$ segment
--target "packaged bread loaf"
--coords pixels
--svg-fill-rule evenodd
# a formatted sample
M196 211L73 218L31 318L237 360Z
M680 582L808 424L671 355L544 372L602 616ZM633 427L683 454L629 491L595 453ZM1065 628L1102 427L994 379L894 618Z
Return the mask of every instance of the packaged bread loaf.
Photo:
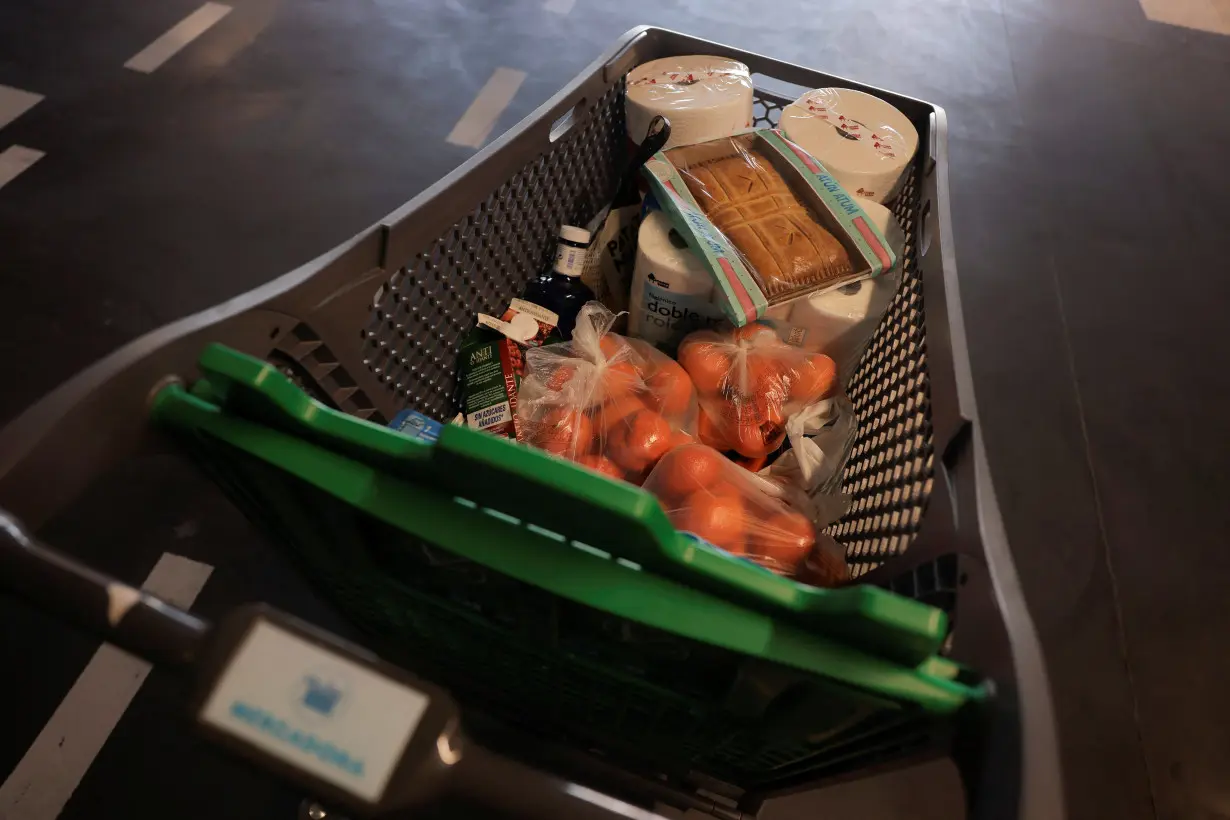
M714 300L736 326L743 326L766 314L770 306L875 276L893 267L897 257L880 231L859 205L815 160L775 131L763 130L661 152L644 167L652 191L673 225L702 259L716 280Z
M735 246L751 266L761 288L769 298L813 289L839 279L844 280L854 271L849 256L838 240L813 217L793 193L780 173L757 150L744 150L735 155L698 163L681 172L686 185L709 219Z

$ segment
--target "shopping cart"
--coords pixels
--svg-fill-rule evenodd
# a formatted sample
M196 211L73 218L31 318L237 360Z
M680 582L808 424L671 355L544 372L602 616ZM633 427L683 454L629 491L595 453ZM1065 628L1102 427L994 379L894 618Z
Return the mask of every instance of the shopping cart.
M34 530L70 508L74 498L115 463L169 440L194 458L252 520L292 551L302 568L383 657L449 690L459 701L472 748L496 747L578 783L585 794L614 793L641 805L655 801L732 820L755 815L765 798L948 753L961 771L973 817L1049 819L1063 817L1059 768L1045 670L999 519L975 409L952 252L944 112L933 105L673 32L643 27L629 33L555 97L456 171L381 222L313 262L230 302L153 332L108 357L47 396L0 433L0 503ZM881 95L912 119L921 147L892 210L907 233L902 285L850 384L860 429L843 480L853 508L834 528L860 586L814 591L712 550L684 545L650 497L525 448L453 426L432 446L397 436L381 427L407 406L444 419L452 408L454 355L476 311L497 312L549 258L559 224L585 224L612 189L626 152L622 78L638 63L683 54L716 54L744 61L754 72L757 125L774 124L786 102L804 89L837 85ZM409 784L453 749L434 717L414 733L414 744L444 742L434 753L400 759L386 788L375 795L344 788L208 721L199 700L193 713L209 736L356 814L405 807ZM201 692L210 693L260 625L298 636L445 704L445 693L275 613L246 611L217 631ZM505 786L558 793L555 780L502 778L517 765L492 756L490 791L471 767L461 784L518 814L574 813L574 804L514 799ZM91 578L15 533L6 543L14 573ZM70 618L75 598L101 582L25 584L6 574L10 590ZM205 627L173 612L163 626L186 646L202 646ZM79 615L78 622L114 637L115 624ZM169 647L128 642L156 659Z

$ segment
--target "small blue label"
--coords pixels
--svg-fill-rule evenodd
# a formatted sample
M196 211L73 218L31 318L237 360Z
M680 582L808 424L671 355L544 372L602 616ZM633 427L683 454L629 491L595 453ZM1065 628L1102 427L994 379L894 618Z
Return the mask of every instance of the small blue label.
M415 410L407 409L399 413L388 426L402 434L415 439L431 443L437 441L443 427L441 423Z
M294 727L287 721L258 706L235 700L229 709L233 716L267 734L354 776L363 777L365 772L364 761L329 742L322 740L310 731Z

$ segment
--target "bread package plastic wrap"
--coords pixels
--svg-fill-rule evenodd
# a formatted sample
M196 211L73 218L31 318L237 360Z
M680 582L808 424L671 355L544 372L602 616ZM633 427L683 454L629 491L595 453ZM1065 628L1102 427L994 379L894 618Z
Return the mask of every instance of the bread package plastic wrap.
M518 412L519 439L612 477L639 485L661 457L673 448L693 441L698 413L696 394L690 379L679 364L646 343L609 332L616 315L596 301L582 307L570 342L533 348L525 352L525 373L520 384Z
M644 167L652 192L675 227L698 253L716 280L715 300L736 326L743 326L766 314L771 306L876 276L896 265L896 253L856 199L844 191L819 163L776 131L762 130L660 152Z

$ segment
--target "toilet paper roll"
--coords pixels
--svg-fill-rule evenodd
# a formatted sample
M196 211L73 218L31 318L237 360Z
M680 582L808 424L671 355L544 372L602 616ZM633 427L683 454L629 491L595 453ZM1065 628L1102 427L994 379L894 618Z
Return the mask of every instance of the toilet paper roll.
M667 215L658 209L645 215L638 232L636 258L629 307L629 334L672 352L687 333L710 326L722 320L722 309L712 302L715 285L712 274L673 228Z
M835 360L843 385L848 382L866 346L891 302L900 284L899 268L876 277L856 282L841 288L799 299L773 308L768 316L784 340L809 351L825 353ZM885 237L900 259L904 250L905 234L891 213L881 205L856 197L868 216Z
M821 88L807 93L783 110L779 125L789 138L817 159L849 193L881 203L891 200L896 194L904 172L912 160L918 145L918 133L905 115L888 103L872 95L849 89Z
M665 149L723 137L748 128L752 122L753 87L748 66L737 61L711 56L684 56L655 60L637 67L627 75L626 105L627 135L638 144L644 140L650 121L659 114L668 118L671 124L671 135Z
M885 311L891 302L900 282L900 276L894 272L888 275L854 283L830 292L791 303L789 322L792 327L806 329L802 348L825 353L834 360L843 383L850 377Z
M901 265L906 236L904 232L894 216L885 206L855 194L854 198L881 233L898 259L898 264Z

